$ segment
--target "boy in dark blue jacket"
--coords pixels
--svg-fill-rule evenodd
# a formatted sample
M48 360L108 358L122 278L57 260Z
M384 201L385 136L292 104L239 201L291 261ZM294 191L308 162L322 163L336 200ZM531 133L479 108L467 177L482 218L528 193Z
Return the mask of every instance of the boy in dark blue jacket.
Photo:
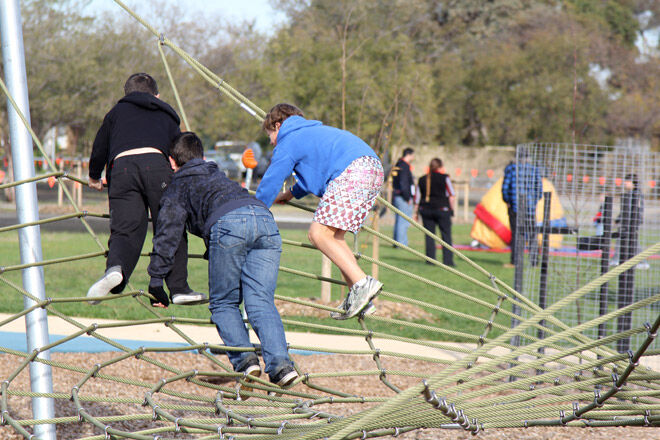
M299 376L289 356L282 322L274 303L274 293L276 285L281 251L281 237L270 210L237 183L227 178L214 162L204 162L201 140L193 132L185 132L176 138L170 152L170 163L175 172L172 180L162 197L157 228L153 241L154 249L148 271L151 277L149 292L167 306L167 296L162 286L163 280L173 268L177 247L186 227L193 234L203 238L208 248L209 308L220 337L228 347L252 347L239 308L240 303L244 302L248 320L261 342L264 361L270 381L280 386L287 386ZM254 376L262 374L255 352L227 350L227 354L235 371Z
M154 229L156 228L160 198L170 181L172 173L167 157L172 140L180 133L178 116L172 107L160 100L156 81L147 73L137 73L130 76L124 86L125 95L106 115L94 141L89 170L89 186L99 191L103 189L101 174L106 166L110 215L110 234L105 274L88 289L87 297L96 298L111 293L120 293L125 287L138 261L144 242L148 226L148 212L150 210ZM192 291L187 282L187 242L184 235L176 252L176 265L166 279L174 304L195 304L205 300L205 295ZM91 300L89 304L97 304L98 300Z

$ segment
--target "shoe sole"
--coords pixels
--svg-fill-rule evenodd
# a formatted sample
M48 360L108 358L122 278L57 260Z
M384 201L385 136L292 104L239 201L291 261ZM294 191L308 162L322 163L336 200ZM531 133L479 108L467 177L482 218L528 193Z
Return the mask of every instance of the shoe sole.
M366 300L362 301L362 304L356 307L354 311L346 314L346 318L351 318L358 315L362 310L366 308L371 301L382 291L383 285L382 283L378 282L378 288L366 298Z
M369 302L365 308L363 309L361 313L366 316L367 315L375 314L376 308L372 301L369 301Z
M111 290L117 286L122 282L123 278L121 272L111 272L100 279L90 287L88 291L86 296L89 298L93 298L105 296L109 294ZM100 303L100 301L87 301L91 305L96 305Z
M299 377L297 371L293 370L287 374L277 382L277 385L281 387L285 387L291 384L295 379Z
M244 385L239 382L237 386L237 394L240 398L240 400L247 400L250 396L243 393L246 392L252 392L253 388L249 386ZM247 383L252 382L251 377L259 377L261 374L261 369L259 367L252 369L248 368L243 380Z
M178 298L182 295L176 295L172 297L172 304L179 305L196 305L208 303L210 299L204 295L196 295L192 296L190 295L186 295L185 294L186 298Z

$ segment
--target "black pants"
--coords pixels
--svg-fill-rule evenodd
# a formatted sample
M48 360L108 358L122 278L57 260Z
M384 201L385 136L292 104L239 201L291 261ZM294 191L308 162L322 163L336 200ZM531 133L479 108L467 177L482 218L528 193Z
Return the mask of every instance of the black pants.
M636 225L624 225L620 228L619 247L619 261L622 263L633 257L639 252L638 231L638 226ZM619 309L627 306L633 303L633 299L635 279L635 266L619 274L618 280L617 307ZM632 326L632 315L630 312L617 317L617 332L621 333L630 330ZM630 337L617 340L617 351L621 353L627 352L630 348Z
M438 209L432 209L420 207L419 211L423 224L424 228L435 234L436 228L436 224L440 231L442 240L452 246L452 241L451 228L452 224L451 219L451 212ZM435 240L427 235L425 235L425 244L426 256L435 259L436 253L436 244ZM454 266L453 259L453 253L448 249L443 246L443 264L450 266Z
M149 153L120 157L113 162L109 183L110 237L108 242L109 252L105 268L121 265L123 277L122 283L113 289L112 293L120 293L125 287L140 257L148 227L148 209L151 213L155 234L161 196L169 184L173 174L168 161L163 154ZM187 293L191 291L187 283L187 238L184 231L184 236L175 255L175 263L170 273L165 279L171 294L178 293Z
M524 252L528 245L529 247L530 262L534 267L538 261L538 248L535 220L535 213L527 213L523 215L522 221L521 225L517 225L517 214L509 205L508 212L511 235L510 250L511 248L510 260L511 264L516 264L517 251L522 251L521 257L524 257ZM522 243L517 243L517 238L522 238ZM522 231L517 230L518 226L522 226Z

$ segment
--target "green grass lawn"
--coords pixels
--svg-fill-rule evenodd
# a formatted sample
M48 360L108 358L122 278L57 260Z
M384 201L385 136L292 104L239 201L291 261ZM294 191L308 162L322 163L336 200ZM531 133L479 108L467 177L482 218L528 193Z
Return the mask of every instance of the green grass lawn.
M481 306L396 272L381 267L378 278L384 283L386 291L474 316L489 319L492 307ZM48 297L84 297L89 286L102 275L105 265L103 256L90 259L74 261L45 267L46 293ZM438 267L429 265L419 258L401 249L396 249L381 241L380 260L408 272L494 304L497 300L492 293ZM70 316L118 319L141 319L153 317L151 313L129 297L92 306L85 302L53 305L56 309ZM44 260L99 251L99 247L88 234L41 232ZM322 259L317 251L284 244L281 266L320 275ZM277 293L283 296L308 298L320 296L320 281L280 272ZM419 318L415 322L478 336L483 333L484 325L438 311L433 311L432 323ZM375 322L371 320L369 329L407 337L441 340L461 340L453 336L391 323ZM502 263L508 261L508 254L468 252L468 256L487 271L510 285L514 270L502 268ZM17 234L13 232L0 235L0 265L6 267L20 263ZM207 265L203 259L189 259L189 283L194 289L207 292ZM0 313L16 313L23 309L23 296L4 283L0 283L3 299L0 305ZM173 306L164 311L157 309L162 315L203 319L209 319L208 307L203 306ZM142 257L130 281L134 289L146 289L148 278L146 271L148 259ZM339 321L315 318L293 317L296 321L359 329L357 320ZM455 225L453 230L455 243L469 243L470 225ZM489 285L487 277L477 273L466 263L456 258L457 269ZM306 230L282 230L282 236L287 239L307 243ZM423 234L411 227L409 234L410 246L423 252ZM359 237L359 251L365 255L372 254L369 235L362 232ZM202 240L190 236L189 253L202 254L204 250ZM5 278L20 284L21 276L19 270L3 273ZM332 287L333 300L341 298L341 287L336 285ZM505 316L499 316L496 322L508 327L509 321ZM288 330L306 331L306 327L286 325ZM362 266L368 274L372 264L362 260ZM145 252L151 248L151 236L146 241ZM333 267L333 278L339 279L338 270ZM107 242L107 234L99 237L102 243ZM391 236L391 230L385 229L383 233ZM490 336L500 333L494 329ZM349 246L353 242L349 236Z

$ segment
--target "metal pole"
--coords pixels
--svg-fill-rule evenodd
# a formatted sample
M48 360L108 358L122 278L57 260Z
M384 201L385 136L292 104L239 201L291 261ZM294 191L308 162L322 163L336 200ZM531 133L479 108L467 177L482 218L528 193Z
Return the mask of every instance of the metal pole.
M9 92L28 121L30 121L27 85L19 0L2 0L0 4L0 31L5 79ZM23 180L35 176L32 139L29 132L12 106L8 103L8 117L14 176L15 180ZM28 353L49 343L46 309L38 309L26 315L26 334ZM33 182L20 185L16 188L17 216L19 223L38 221L38 212L36 184ZM19 229L21 264L29 264L42 261L42 252L39 226L32 226ZM34 361L29 364L31 391L38 393L52 393L52 371L49 365ZM32 267L22 270L23 287L38 299L45 299L44 273L42 267ZM33 397L32 402L33 415L35 419L54 419L53 398ZM39 424L34 427L34 435L41 440L56 440L55 424ZM39 353L39 358L50 361L50 352ZM35 302L24 297L24 307L31 307Z

